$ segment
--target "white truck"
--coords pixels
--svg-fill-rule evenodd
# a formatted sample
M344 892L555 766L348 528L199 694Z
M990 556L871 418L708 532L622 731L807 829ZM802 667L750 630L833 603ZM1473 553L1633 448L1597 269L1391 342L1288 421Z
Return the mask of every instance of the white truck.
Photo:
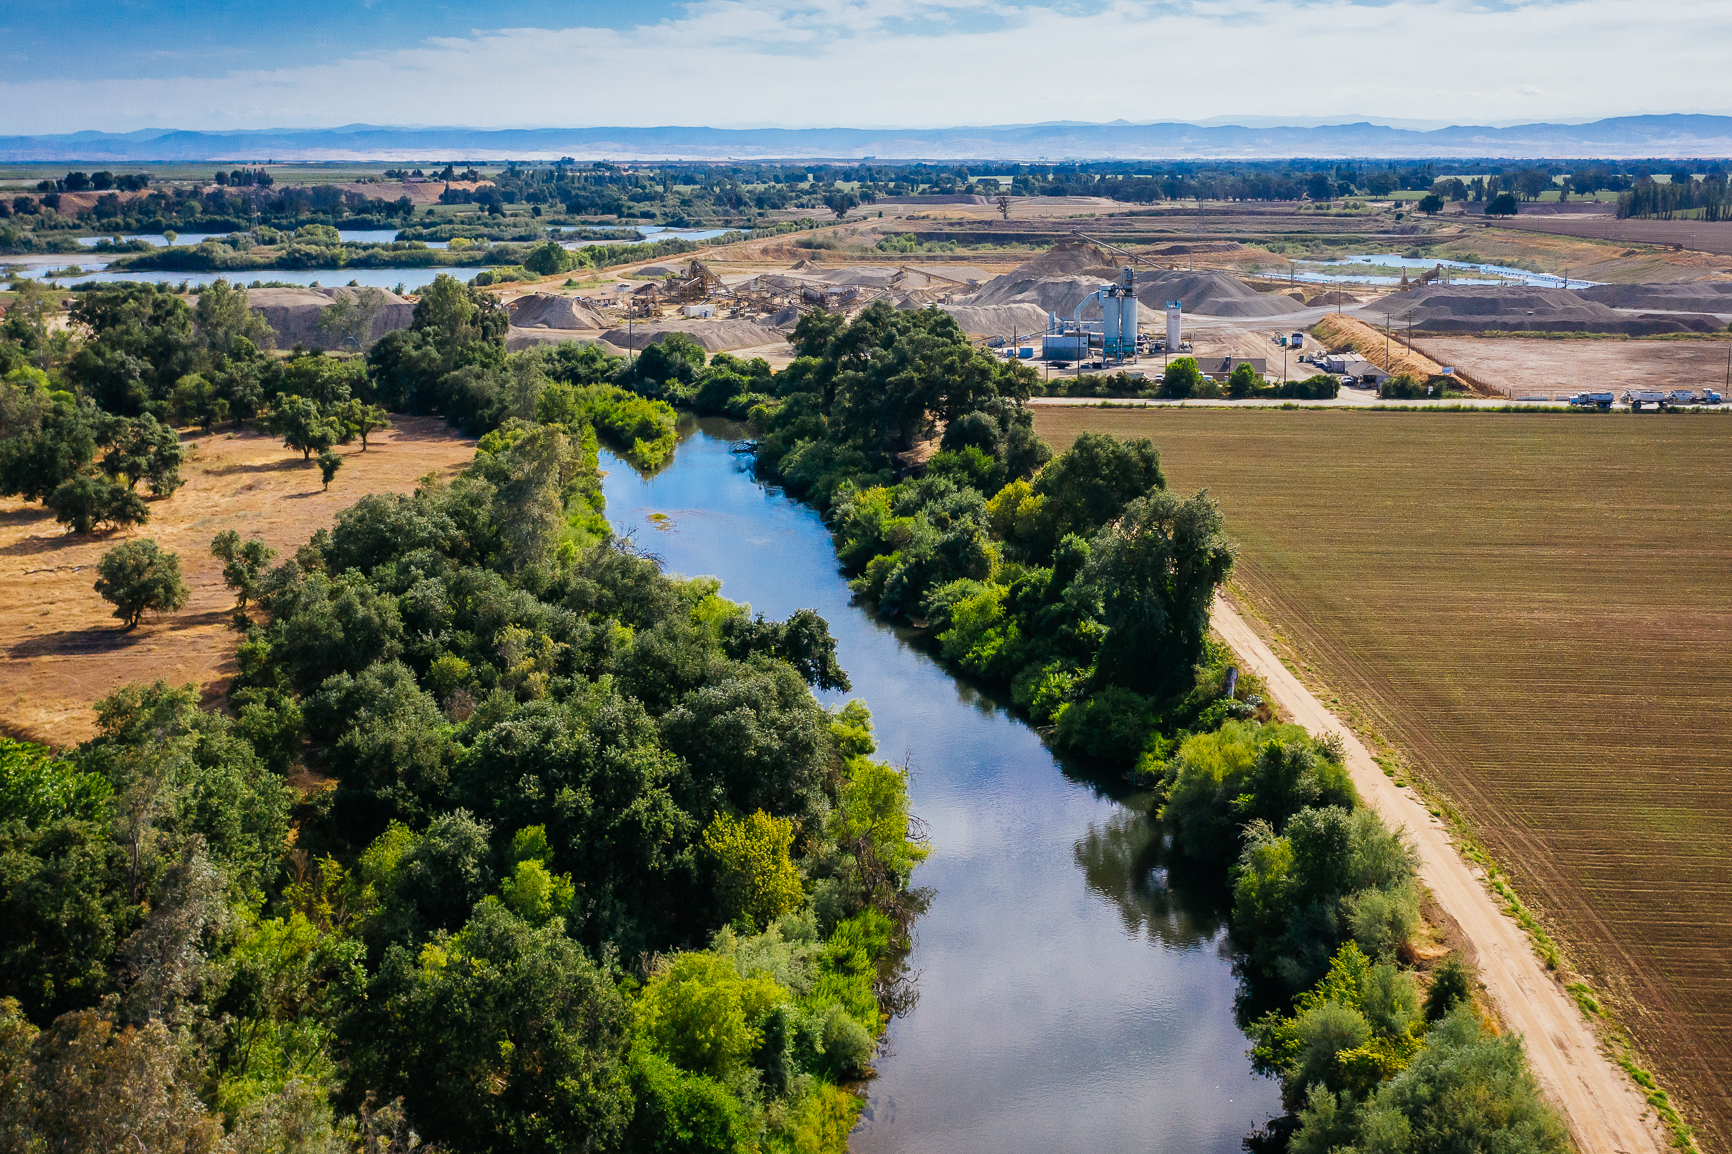
M1656 390L1629 390L1624 393L1620 400L1634 411L1640 411L1644 405L1651 404L1658 408L1663 409L1673 404L1671 392Z
M1571 397L1568 402L1572 407L1583 408L1597 408L1603 411L1609 410L1614 402L1615 398L1612 392L1582 392Z

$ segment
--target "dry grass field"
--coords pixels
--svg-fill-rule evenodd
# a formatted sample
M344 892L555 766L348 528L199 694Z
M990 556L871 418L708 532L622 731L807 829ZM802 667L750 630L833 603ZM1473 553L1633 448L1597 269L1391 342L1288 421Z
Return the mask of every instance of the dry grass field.
M368 491L409 491L428 472L450 477L473 457L474 442L456 435L439 419L395 417L394 428L373 436L364 454L358 443L338 448L345 461L329 491L322 491L318 466L283 448L280 440L249 432L188 437L189 457L181 472L187 483L172 498L150 501L151 521L124 534L69 535L40 504L0 500L0 733L60 745L84 739L94 730L92 703L122 683L157 680L200 685L208 702L220 699L233 667L239 636L229 625L235 599L221 579L221 563L210 555L210 541L224 529L235 529L244 539L259 535L281 554L290 553ZM128 536L146 537L179 554L191 601L181 612L150 617L136 630L125 631L93 587L100 556Z
M1565 397L1579 391L1623 391L1630 388L1673 389L1727 388L1729 342L1722 340L1656 340L1451 337L1415 337L1413 345L1487 385L1520 396L1536 395Z
M1391 745L1423 780L1460 812L1564 947L1567 959L1610 999L1665 1083L1679 1094L1707 1149L1732 1149L1732 579L1732 422L1718 415L1641 416L1319 411L1119 410L1038 409L1037 430L1062 449L1083 429L1154 438L1176 490L1211 489L1241 550L1235 581L1240 599L1269 623L1302 668L1340 697L1341 712Z

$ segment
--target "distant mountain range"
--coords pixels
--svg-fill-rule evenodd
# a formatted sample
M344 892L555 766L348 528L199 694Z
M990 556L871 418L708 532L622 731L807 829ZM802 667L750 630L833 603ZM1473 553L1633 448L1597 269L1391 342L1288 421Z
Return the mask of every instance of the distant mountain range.
M1426 131L1362 123L1298 127L1201 126L1185 123L1046 124L932 129L720 129L701 127L620 127L516 129L345 127L218 132L149 129L120 134L93 132L36 136L0 136L0 161L115 163L158 161L287 162L375 160L415 162L512 159L643 160L803 159L962 160L1353 158L1700 158L1732 156L1732 117L1680 114L1621 117L1580 124L1537 123L1507 127L1454 126Z

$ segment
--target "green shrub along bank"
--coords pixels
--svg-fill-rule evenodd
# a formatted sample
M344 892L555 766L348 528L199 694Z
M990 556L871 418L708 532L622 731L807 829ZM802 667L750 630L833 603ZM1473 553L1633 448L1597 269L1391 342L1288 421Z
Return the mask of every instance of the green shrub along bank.
M408 1148L423 1140L454 1151L842 1151L862 1100L842 1087L868 1074L888 1013L904 996L898 969L920 901L907 882L924 849L910 838L905 775L874 757L869 715L859 702L827 713L810 688L846 689L826 625L810 611L773 623L718 597L715 580L677 580L608 538L583 387L552 384L543 421L509 417L481 440L475 462L453 483L364 498L277 567L230 565L237 593L257 595L228 714L200 711L192 687L128 686L99 704L99 736L65 754L0 742L0 1034L8 1129L26 1149L106 1147L131 1134L146 1148L255 1151ZM76 1068L80 1095L61 1093Z
M1181 357L1171 360L1156 378L1124 371L1069 377L1061 375L1040 381L1034 392L1040 396L1163 399L1288 399L1301 400L1332 399L1339 395L1340 383L1337 378L1323 373L1298 381L1266 381L1248 363L1237 366L1224 384L1205 377L1194 357Z
M1391 831L1359 798L1344 767L1339 742L1313 740L1301 726L1231 720L1215 731L1189 736L1161 766L1157 816L1171 832L1177 853L1226 868L1233 889L1232 929L1251 991L1243 1006L1277 1004L1247 1024L1255 1069L1281 1080L1287 1115L1253 1140L1256 1148L1320 1154L1338 1151L1423 1153L1468 1150L1571 1151L1563 1121L1541 1099L1518 1038L1499 1037L1473 1004L1471 975L1452 956L1421 977L1403 965L1421 922L1415 853L1401 831Z

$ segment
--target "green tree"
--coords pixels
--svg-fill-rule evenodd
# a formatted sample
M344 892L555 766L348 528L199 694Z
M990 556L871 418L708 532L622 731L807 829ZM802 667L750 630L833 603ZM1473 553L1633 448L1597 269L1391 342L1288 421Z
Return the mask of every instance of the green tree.
M246 288L220 277L200 291L193 315L194 327L207 348L218 354L228 354L237 338L245 338L256 347L267 348L273 343L275 335L260 313L250 310Z
M291 395L279 399L266 423L266 432L283 437L285 447L301 451L305 460L310 460L315 452L323 453L339 441L342 431L337 421L316 402L306 397Z
M1228 396L1236 398L1249 397L1260 383L1257 373L1249 363L1242 363L1233 369L1228 382Z
M339 406L338 419L352 434L360 438L363 452L367 451L370 433L391 427L388 415L382 407L356 399L352 399Z
M237 609L245 609L249 601L257 598L260 581L269 562L276 554L262 539L255 537L243 544L235 530L223 530L212 540L211 551L213 555L223 561L223 578L226 585L237 593Z
M64 483L79 475L95 456L96 440L92 426L97 415L88 402L82 405L69 393L49 389L46 375L37 370L12 371L0 379L0 495L17 495L32 500L44 500Z
M401 1097L425 1138L462 1149L508 1149L532 1154L613 1148L631 1117L632 1101L626 1074L631 1010L610 976L593 964L556 924L536 929L492 899L479 904L461 934L433 939L416 954L397 946L388 952L368 996L342 1028L355 1082Z
M1145 693L1171 692L1186 680L1201 659L1215 592L1233 565L1234 548L1224 533L1221 512L1205 491L1186 501L1162 490L1129 503L1120 519L1091 540L1089 559L1079 580L1099 592L1106 631L1098 656L1098 669L1113 683Z
M135 490L140 481L147 481L154 496L170 496L183 484L179 470L185 458L185 449L174 430L161 424L150 414L134 418L110 418L102 423L99 440L107 447L99 463L103 473L118 480L124 480L129 491Z
M339 290L331 304L321 310L316 323L318 329L337 340L339 347L359 349L366 347L375 319L388 302L384 291L371 287Z
M1515 194L1507 191L1497 193L1488 201L1485 211L1485 215L1492 216L1510 216L1517 215L1519 210Z
M715 861L721 901L730 918L743 917L760 929L801 904L804 896L799 875L789 856L794 833L791 821L771 817L760 809L742 819L719 813L703 834L702 845Z
M860 204L859 196L854 192L840 189L836 189L826 194L823 199L823 203L833 212L838 219L845 217L847 213Z
M198 425L208 434L215 425L226 419L229 413L229 402L220 395L216 386L201 374L194 373L184 376L176 383L172 401L172 412L176 421Z
M55 514L57 522L67 525L70 532L90 533L100 526L117 528L149 522L149 510L142 498L107 476L79 474L61 483L46 499L45 503Z
M181 577L179 554L162 551L152 539L126 541L103 555L98 564L99 578L94 586L96 592L116 606L114 616L123 620L129 630L136 627L146 612L166 612L184 608L190 594Z
M1421 198L1417 205L1418 209L1429 216L1435 216L1444 206L1443 198L1434 191Z
M1171 399L1181 399L1196 395L1203 383L1203 377L1195 357L1180 357L1170 362L1164 371L1157 395Z
M323 489L327 491L331 482L343 464L343 457L330 449L326 449L320 453L317 462L321 472Z

